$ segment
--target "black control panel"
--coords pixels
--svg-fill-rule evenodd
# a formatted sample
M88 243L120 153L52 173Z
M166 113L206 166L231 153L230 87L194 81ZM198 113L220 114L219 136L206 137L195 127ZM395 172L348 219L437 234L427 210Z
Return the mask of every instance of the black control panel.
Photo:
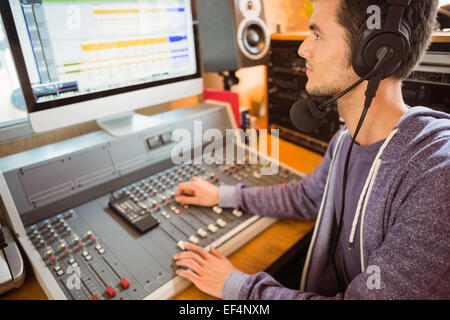
M422 61L409 76L409 77L402 82L402 92L405 103L411 106L424 106L429 107L435 110L450 113L450 42L433 42L430 46Z

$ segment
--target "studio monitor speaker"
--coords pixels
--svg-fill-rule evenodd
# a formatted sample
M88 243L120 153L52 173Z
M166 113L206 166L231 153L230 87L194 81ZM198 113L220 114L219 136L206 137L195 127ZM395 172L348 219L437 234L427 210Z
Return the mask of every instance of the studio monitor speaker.
M204 72L215 72L235 70L242 68L266 64L268 64L270 43L270 36L265 19L264 10L262 0L196 0L196 6L198 22L199 39Z

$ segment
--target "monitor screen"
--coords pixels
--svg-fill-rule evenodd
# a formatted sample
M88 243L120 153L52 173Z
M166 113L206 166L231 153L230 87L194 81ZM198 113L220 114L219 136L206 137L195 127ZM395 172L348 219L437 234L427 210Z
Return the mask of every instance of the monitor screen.
M34 112L93 99L200 77L197 46L190 0L8 0L9 8L2 3L2 14L13 21L14 28L8 27L8 36L19 44L11 47L18 68L25 97L29 111Z

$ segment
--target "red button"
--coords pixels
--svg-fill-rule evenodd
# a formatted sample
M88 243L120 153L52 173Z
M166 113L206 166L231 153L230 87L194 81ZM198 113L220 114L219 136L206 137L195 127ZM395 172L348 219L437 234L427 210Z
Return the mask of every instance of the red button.
M67 249L65 249L65 253L68 253L70 251Z
M79 246L81 247L83 244L82 242L79 242L78 245Z
M94 294L91 298L91 300L100 300L99 296L96 294Z
M93 237L92 235L91 240L95 240L96 239L94 235Z
M120 281L120 282L125 289L129 288L130 284L124 276Z
M51 255L50 260L54 261L52 260L55 260L55 258L56 257L52 256Z
M107 293L111 296L109 297L114 297L116 295L116 291L114 290L112 286L108 286L106 289Z

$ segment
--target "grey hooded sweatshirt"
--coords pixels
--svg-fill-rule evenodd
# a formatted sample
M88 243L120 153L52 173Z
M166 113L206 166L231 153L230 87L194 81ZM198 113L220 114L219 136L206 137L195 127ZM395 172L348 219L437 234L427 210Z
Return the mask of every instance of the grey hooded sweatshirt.
M404 114L390 135L381 145L364 182L352 220L350 237L344 241L357 243L360 254L360 273L353 277L343 292L339 292L335 273L330 258L330 249L336 227L336 190L342 186L342 168L336 164L336 158L347 150L342 143L348 130L342 129L333 138L322 162L312 173L297 183L267 187L225 186L220 187L219 205L225 207L235 207L247 212L280 219L295 218L302 220L317 219L303 272L299 291L285 288L265 272L249 275L235 270L227 278L222 288L222 298L227 299L394 299L450 299L450 115L422 107L414 107Z

